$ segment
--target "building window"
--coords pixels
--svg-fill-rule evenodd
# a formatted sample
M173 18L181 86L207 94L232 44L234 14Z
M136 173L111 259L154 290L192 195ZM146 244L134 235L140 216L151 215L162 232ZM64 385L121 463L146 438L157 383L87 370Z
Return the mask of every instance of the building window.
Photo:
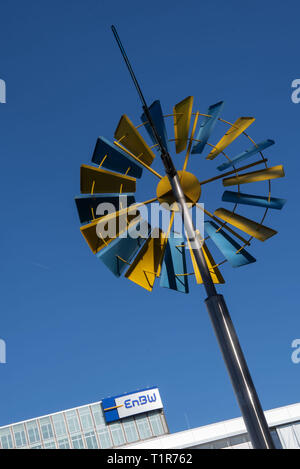
M35 443L40 441L40 436L38 427L37 422L35 419L34 421L30 421L26 423L27 431L29 439L30 444Z
M284 449L298 449L300 445L299 444L296 435L295 428L294 430L295 425L291 424L288 424L288 425L277 427L277 431L281 442Z
M110 448L113 446L110 434L104 418L103 411L101 405L98 403L90 406L90 407L97 430L98 438L100 443L100 447L103 449Z
M58 440L58 448L61 449L70 449L70 446L68 438L63 438Z
M44 443L45 450L46 448L49 449L56 449L56 444L54 440L50 440L50 441Z
M64 417L62 414L56 414L52 416L52 420L54 427L55 433L57 437L66 436L67 434L67 432Z
M276 449L282 449L282 445L281 443L277 432L276 429L274 429L270 431L274 444Z
M11 434L10 429L8 426L7 428L1 429L0 432L0 436L1 444L3 449L9 449L13 448L13 443Z
M81 435L75 435L71 437L72 445L73 448L76 449L84 449L84 444Z
M89 407L87 405L86 407L80 408L78 410L82 427L84 431L88 430L93 429L93 423Z
M139 438L135 422L133 418L132 417L122 420L122 423L126 438L127 442L130 443L138 440Z
M111 439L110 434L107 427L102 427L104 428L100 429L97 431L100 444L101 448L104 449L110 448L112 447L112 443Z
M92 406L91 404L91 408L95 423L96 427L101 427L105 425L107 425L106 424L101 406L99 405L101 404L93 404Z
M229 440L227 438L223 439L217 440L211 443L211 449L219 449L228 448L229 446Z
M252 447L248 434L244 434L240 435L236 435L229 438L228 441L229 447L233 448L234 449L251 449Z
M208 443L204 444L202 444L191 447L191 449L212 449L212 445Z
M113 440L114 446L119 446L123 444L125 444L125 440L122 429L120 423L114 423L109 425L110 428Z
M45 440L53 438L53 431L50 419L50 417L47 417L39 419L40 427L42 435L42 438Z
M154 435L157 436L164 434L164 431L159 412L155 411L149 415L149 418L152 429Z
M27 441L26 437L24 424L17 424L19 425L15 425L12 427L15 439L17 449L19 447L25 446L27 445Z
M135 418L140 436L141 439L146 439L151 437L152 435L150 427L147 416L143 415L139 416L136 416Z
M64 416L61 414L54 414L56 415L52 415L52 421L54 426L54 430L57 437L63 436L67 435L67 431Z
M65 413L67 421L68 427L70 433L80 432L80 428L78 419L77 414L75 410L73 410Z
M297 423L293 425L293 427L296 437L297 438L299 447L300 447L300 422L297 422Z
M98 446L96 438L94 431L90 431L92 432L88 432L83 436L85 436L86 444L88 449L94 449L98 448Z

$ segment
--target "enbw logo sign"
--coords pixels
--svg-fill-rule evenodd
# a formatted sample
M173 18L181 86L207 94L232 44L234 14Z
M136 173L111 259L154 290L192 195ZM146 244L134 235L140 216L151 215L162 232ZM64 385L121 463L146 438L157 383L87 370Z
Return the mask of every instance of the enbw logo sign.
M129 393L105 399L102 400L102 406L106 422L111 422L123 418L137 414L159 409L163 407L159 391L157 387L153 387L133 393Z
M124 402L125 408L130 408L141 405L144 405L148 403L155 402L156 400L156 395L154 392L152 396L148 395L142 395L138 398L140 399L126 399Z

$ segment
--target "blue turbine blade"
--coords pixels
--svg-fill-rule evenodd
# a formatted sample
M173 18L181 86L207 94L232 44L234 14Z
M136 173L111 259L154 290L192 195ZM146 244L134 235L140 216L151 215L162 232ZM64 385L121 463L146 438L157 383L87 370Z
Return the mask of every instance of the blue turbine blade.
M114 206L116 211L120 210L121 208L125 208L125 205L129 206L135 203L135 197L131 194L125 194L125 193L120 196L120 194L107 194L96 196L98 195L84 195L75 197L75 201L79 217L81 223L90 222L94 217L97 218L97 208L99 204L106 203L110 203Z
M262 142L261 142L256 145L252 146L232 159L232 161L227 161L216 168L220 171L222 171L237 164L244 160L269 147L275 143L274 140L268 139Z
M225 191L222 197L222 201L241 204L248 205L263 207L273 209L281 210L285 203L286 203L286 199L271 197L270 199L266 196L260 196L234 192L235 191Z
M146 221L140 221L137 226L130 227L127 233L127 237L118 237L106 247L99 251L96 255L108 268L116 277L120 277L124 270L128 268L128 264L142 246L147 238L133 238L132 235L133 230L139 230L140 233L144 231L148 236L150 232L150 227Z
M187 275L181 275L187 273L186 266L184 239L181 237L174 237L174 233L170 233L167 243L162 267L160 282L160 286L172 289L181 292L187 293L189 292Z
M168 141L167 133L163 116L161 105L159 100L155 100L149 108L150 114L154 123L158 133L161 138L164 145L168 151L168 146L167 139ZM154 145L157 143L154 136L150 125L147 123L145 127ZM141 116L141 121L146 123L147 119L144 113Z
M113 145L113 144L103 137L98 137L92 158L92 162L100 165L106 154L107 156L103 162L101 166L107 169L118 172L123 174L127 172L127 175L137 178L141 178L142 172L143 167L137 162L129 155L120 149ZM126 171L130 168L128 172Z
M204 223L205 231L231 265L234 267L238 267L252 263L257 260L244 249L242 249L239 253L235 253L242 247L233 239L222 229L218 231L219 226L211 221L205 221Z
M224 106L224 102L222 101L210 106L205 114L212 116L210 117L204 117L197 135L196 140L200 140L200 142L196 142L193 147L191 153L194 154L201 154L209 138L213 131L218 118Z

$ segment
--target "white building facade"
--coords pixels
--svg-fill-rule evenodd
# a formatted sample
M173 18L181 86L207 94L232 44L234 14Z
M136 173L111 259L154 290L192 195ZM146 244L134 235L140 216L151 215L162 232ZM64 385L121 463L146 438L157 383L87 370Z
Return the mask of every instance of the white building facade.
M253 449L242 418L237 418L221 422L184 431L158 437L153 440L144 441L139 443L124 446L121 448L134 449L176 449L174 450L187 449ZM275 445L277 449L300 449L300 403L295 404L266 411L265 414Z
M32 419L0 427L0 449L126 449L130 450L149 449L172 449L176 450L199 449L251 449L252 447L242 418L237 418L171 434L169 432L163 409L163 404L157 387L153 387L104 399L101 401ZM300 403L278 408L264 412L276 447L280 449L300 449Z

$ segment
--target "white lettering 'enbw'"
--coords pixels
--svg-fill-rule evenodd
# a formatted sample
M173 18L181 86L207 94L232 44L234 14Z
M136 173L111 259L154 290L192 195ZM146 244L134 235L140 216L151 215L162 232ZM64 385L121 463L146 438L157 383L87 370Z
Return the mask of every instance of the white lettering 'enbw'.
M156 395L154 391L153 394L154 395L142 395L137 399L126 399L124 403L124 404L127 409L130 408L137 406L144 405L148 403L155 402L156 400Z
M122 418L141 413L162 408L163 407L161 399L158 388L154 388L145 390L131 394L115 398L115 402L117 407L119 418Z

